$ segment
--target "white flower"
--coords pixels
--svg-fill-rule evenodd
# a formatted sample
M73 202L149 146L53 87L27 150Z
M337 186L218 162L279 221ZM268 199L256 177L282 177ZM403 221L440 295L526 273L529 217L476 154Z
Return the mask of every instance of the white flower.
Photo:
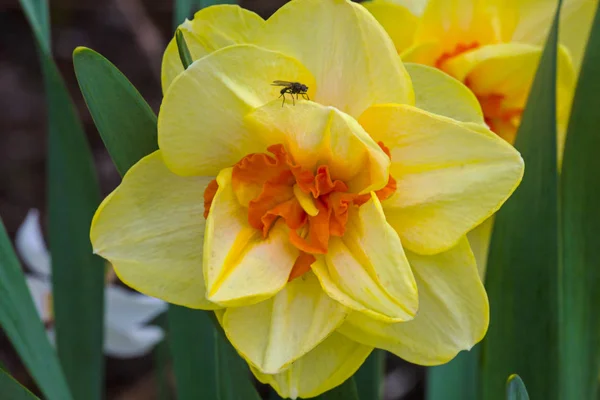
M159 342L164 338L164 331L158 327L145 325L167 309L167 304L161 300L132 292L121 287L109 283L105 289L105 310L104 351L106 355L119 358L137 357L147 353ZM33 273L26 275L27 283L40 317L47 327L50 340L54 343L51 276L51 262L50 255L44 241L39 222L39 210L31 209L17 232L15 243L17 251L24 262Z

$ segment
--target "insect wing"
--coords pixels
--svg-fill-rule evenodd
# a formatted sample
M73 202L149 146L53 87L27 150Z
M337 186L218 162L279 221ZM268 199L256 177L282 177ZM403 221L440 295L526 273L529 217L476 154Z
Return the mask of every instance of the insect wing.
M274 80L272 84L274 86L278 86L291 87L293 84L293 82L278 80Z

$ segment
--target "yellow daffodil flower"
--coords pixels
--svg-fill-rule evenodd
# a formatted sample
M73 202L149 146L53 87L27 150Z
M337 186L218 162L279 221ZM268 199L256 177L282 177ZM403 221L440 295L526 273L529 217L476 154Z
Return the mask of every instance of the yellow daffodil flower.
M372 0L362 4L371 12L387 31L393 40L397 51L405 62L416 62L437 68L460 80L472 90L482 106L486 124L498 135L513 145L547 34L552 23L557 1L547 0ZM558 157L560 162L576 78L598 0L565 0L561 11L559 55L558 59L557 92ZM493 221L489 219L467 236L477 258L482 278L484 276Z
M205 8L180 27L195 61L184 72L173 40L168 46L163 61L163 100L158 119L159 150L142 159L128 171L119 187L103 201L92 222L91 237L95 252L111 261L120 279L141 292L182 306L215 311L226 335L260 381L272 385L282 397L314 397L342 383L356 371L374 347L384 348L414 363L429 365L444 363L482 339L488 326L488 301L465 235L497 210L516 188L523 174L523 163L517 151L486 128L477 99L461 83L434 69L419 65L403 65L385 31L361 5L345 0L293 0L267 20L234 5ZM297 99L271 83L280 80L305 84L309 100Z

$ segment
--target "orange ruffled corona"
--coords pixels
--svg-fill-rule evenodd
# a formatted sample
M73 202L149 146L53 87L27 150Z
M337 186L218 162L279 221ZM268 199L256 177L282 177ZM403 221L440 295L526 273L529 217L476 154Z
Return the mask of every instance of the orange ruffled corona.
M232 178L232 186L242 204L249 192L251 199L248 203L248 221L251 226L261 231L264 238L268 236L269 231L278 218L282 218L289 230L290 242L301 251L290 274L290 281L308 272L312 263L316 260L313 254L327 254L329 238L333 236L340 237L344 235L350 207L362 205L370 199L369 193L361 195L348 192L348 187L342 180L333 180L327 165L319 166L315 173L298 166L280 143L267 148L273 156L263 153L254 153L243 158L233 167ZM212 202L218 188L217 180L212 180L204 192L204 218L208 216ZM375 192L380 200L385 200L396 192L396 182L390 174L387 186ZM296 192L295 187L305 194L314 207L303 206ZM390 157L389 149L379 141L380 148ZM304 207L311 208L314 212L307 211Z

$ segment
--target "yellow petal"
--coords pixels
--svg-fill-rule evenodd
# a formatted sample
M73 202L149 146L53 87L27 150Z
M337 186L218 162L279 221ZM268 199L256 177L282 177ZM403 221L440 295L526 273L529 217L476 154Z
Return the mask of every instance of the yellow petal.
M389 173L389 158L364 130L356 120L332 107L323 106L313 102L300 101L294 106L282 107L279 101L275 101L254 111L247 116L247 121L255 140L271 144L282 143L293 158L296 163L309 170L314 170L320 165L328 165L332 178L346 182L352 192L367 192L382 188L387 184Z
M415 36L416 43L439 42L441 47L441 54L454 52L458 46L468 46L474 44L481 45L500 42L501 34L497 9L489 6L485 0L429 0L426 7Z
M363 312L369 316L389 322L398 322L412 319L418 310L418 297L416 283L398 235L386 221L379 199L372 193L369 201L350 213L344 236L340 238L331 238L327 254L315 262L312 267L325 291L333 298L350 308Z
M227 308L223 318L223 326L228 338L237 350L254 366L263 373L277 373L284 369L317 346L342 323L347 314L343 306L330 298L324 293L314 275L309 272L288 283L285 288L273 297L260 303L245 307Z
M468 240L476 260L479 276L484 282L487 265L487 261L491 236L492 233L494 217L490 217L467 234Z
M204 8L196 13L191 21L187 20L179 26L194 61L221 48L237 44L248 44L252 42L256 32L263 28L265 21L258 15L241 7L232 5L220 5ZM163 56L161 75L163 93L165 93L172 82L183 70L175 38L173 38L169 43Z
M90 234L94 252L109 260L121 280L138 291L177 304L193 308L215 309L220 307L205 298L205 285L202 269L202 245L205 225L203 215L203 192L211 178L201 177L180 177L169 171L164 164L160 150L156 151L138 162L127 172L118 188L102 202L93 219Z
M263 34L258 40L258 44L290 55L302 62L314 75L317 83L316 93L310 98L319 103L333 106L354 117L360 115L365 109L374 104L385 103L414 103L414 97L409 77L398 57L392 41L375 19L361 5L345 0L294 0L286 4L268 19Z
M446 252L431 256L421 256L407 251L408 258L413 268L419 289L420 306L418 315L411 321L393 324L387 324L370 318L361 313L352 313L338 331L350 338L367 345L385 349L410 362L421 365L437 365L450 361L460 350L468 350L484 337L489 323L489 307L486 293L477 273L475 262L467 241L463 239L457 246Z
M269 144L262 143L248 131L243 122L243 117L253 109L279 97L281 88L271 85L272 81L279 79L302 82L309 85L310 90L314 90L314 80L311 75L298 61L282 54L251 45L234 45L217 51L195 62L172 83L163 100L158 119L158 140L167 166L174 172L181 175L215 175L222 169L234 164L247 154L254 152L264 152Z
M438 69L419 64L407 63L405 65L411 77L415 91L416 107L432 113L448 117L463 122L472 122L482 124L484 123L481 107L476 97L465 85Z
M386 31L392 40L398 53L400 53L412 45L414 36L417 26L418 18L407 7L387 1L366 1L361 4L373 15Z
M224 306L236 306L253 304L272 296L284 287L299 252L289 241L289 236L284 223L278 223L270 230L267 238L263 238L261 231L250 226L248 222L248 210L239 204L231 185L231 168L222 171L217 178L219 188L213 200L206 223L203 266L207 289L207 299Z
M439 58L443 53L442 43L436 40L432 40L422 43L415 43L410 47L404 50L401 54L401 59L405 62L417 63L427 65L434 66Z
M334 332L324 341L304 356L295 362L286 370L277 374L264 374L251 366L251 370L259 381L272 386L282 398L290 398L294 399L298 397L309 398L317 396L341 384L353 375L363 363L373 348L369 346L362 345L349 339L342 335Z
M567 47L573 57L575 69L578 72L596 8L599 0L564 0L562 5L559 26L559 42ZM518 20L512 30L511 41L540 45L544 44L551 25L558 2L554 0L515 0L513 6L518 16Z
M483 126L476 131L462 123L405 105L373 106L359 120L376 141L381 140L389 147L392 159L391 175L397 180L397 192L382 204L388 221L398 232L404 247L422 254L434 254L448 249L455 245L460 238L495 212L518 186L523 174L523 161L517 151L507 143L490 132L482 134Z
M503 95L503 106L509 108L524 108L539 62L542 51L541 46L513 43L485 46L479 49L465 53L447 62L444 67L450 74L468 83L472 91L480 98L492 95ZM568 53L564 46L559 46L558 58L557 89L557 121L560 127L567 125L576 79L575 71ZM564 137L559 142L559 159L562 152Z

